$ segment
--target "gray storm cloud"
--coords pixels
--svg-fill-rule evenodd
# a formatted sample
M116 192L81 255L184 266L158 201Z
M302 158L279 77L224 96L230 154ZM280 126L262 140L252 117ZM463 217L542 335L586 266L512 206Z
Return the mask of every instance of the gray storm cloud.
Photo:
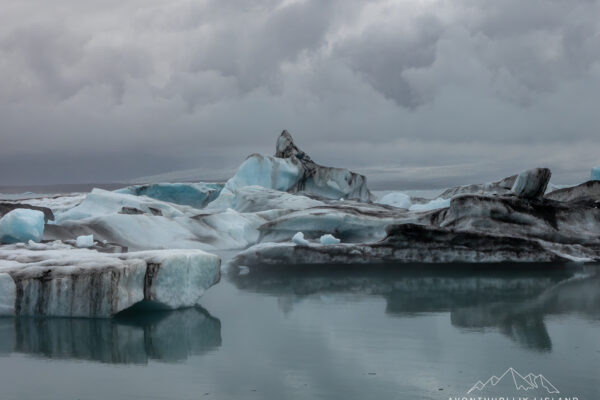
M600 1L533 0L379 1L337 0L188 1L144 0L98 2L61 0L50 3L8 0L0 14L0 170L0 185L116 181L180 169L229 170L251 152L272 153L276 135L284 128L291 131L299 145L320 163L356 168L393 186L409 182L453 183L500 178L521 169L539 165L552 167L557 182L584 180L593 164L599 164L600 114L597 107L600 84Z

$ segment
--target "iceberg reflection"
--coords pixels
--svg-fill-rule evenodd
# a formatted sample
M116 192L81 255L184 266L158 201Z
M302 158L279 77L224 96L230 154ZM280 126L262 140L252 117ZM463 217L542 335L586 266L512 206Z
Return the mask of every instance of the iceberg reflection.
M18 352L43 357L61 359L76 359L119 364L146 364L150 360L169 362L183 361L190 356L199 354L216 349L221 346L221 322L200 307L175 311L132 312L120 314L111 319L55 318L0 318L0 353Z
M578 313L593 319L600 319L600 274L597 267L575 268L550 268L546 265L509 268L505 265L476 267L478 265L435 267L399 268L389 267L325 268L284 266L254 269L249 274L237 274L234 268L229 277L238 288L278 296L287 311L296 303L309 295L334 294L365 296L382 296L386 301L386 314L401 317L437 312L449 312L452 325L458 328L484 332L486 328L493 328L526 348L539 351L551 351L552 342L544 321L545 316L562 313Z

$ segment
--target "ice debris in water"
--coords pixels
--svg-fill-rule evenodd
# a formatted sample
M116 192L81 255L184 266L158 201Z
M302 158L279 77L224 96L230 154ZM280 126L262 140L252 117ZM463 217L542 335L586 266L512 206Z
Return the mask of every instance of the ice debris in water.
M450 206L450 199L446 199L438 198L432 200L427 203L423 204L414 204L408 209L411 211L428 211L442 208L446 208Z
M86 235L78 236L76 239L76 247L83 248L88 248L94 245L93 233L92 235Z
M0 243L25 243L31 240L38 243L42 238L44 230L44 213L38 210L22 209L16 209L4 215L0 220Z
M404 193L400 192L393 192L385 195L375 203L393 206L399 208L403 208L407 209L411 207L412 204L410 196Z
M292 238L292 240L295 244L303 246L308 246L309 244L309 242L304 238L304 234L301 232L297 232Z
M325 234L320 237L320 243L324 245L331 245L338 244L342 241L330 234Z
M591 180L600 180L600 166L596 166L592 168L591 173Z

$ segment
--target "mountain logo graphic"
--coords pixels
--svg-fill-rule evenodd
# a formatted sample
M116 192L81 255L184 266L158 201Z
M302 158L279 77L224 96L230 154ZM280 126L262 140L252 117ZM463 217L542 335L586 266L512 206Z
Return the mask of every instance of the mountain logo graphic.
M480 380L476 383L471 388L467 393L468 394L476 390L481 391L485 389L485 388L494 387L499 383L511 379L516 389L526 391L536 389L544 389L551 394L557 394L561 392L546 378L543 375L539 374L530 373L525 376L522 375L512 367L510 367L501 375L499 377L494 375L484 382Z

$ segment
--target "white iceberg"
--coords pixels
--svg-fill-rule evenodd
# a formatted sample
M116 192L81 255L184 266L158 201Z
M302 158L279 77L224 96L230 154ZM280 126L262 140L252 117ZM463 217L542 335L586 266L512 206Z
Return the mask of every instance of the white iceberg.
M411 197L403 192L391 192L381 197L376 203L381 204L388 205L399 208L409 209L412 204Z
M591 173L591 180L600 180L600 166L596 166L592 168Z
M331 245L338 244L342 241L330 234L324 234L326 235L322 235L319 240L321 244L326 245Z
M309 244L309 242L304 238L304 234L301 232L297 232L292 238L292 242L296 244L297 245L304 246L308 246Z
M82 235L77 237L76 240L76 247L81 248L88 248L94 245L93 233L92 235Z
M94 250L75 248L55 241L44 248L37 243L35 247L21 244L0 247L0 311L5 315L35 315L81 317L108 317L141 302L150 307L171 309L197 305L204 291L220 280L220 259L215 255L198 250L165 250L114 254L100 253Z
M22 209L16 209L4 215L0 220L0 243L10 243L27 242L31 240L38 243L42 238L44 230L44 213L38 210Z

